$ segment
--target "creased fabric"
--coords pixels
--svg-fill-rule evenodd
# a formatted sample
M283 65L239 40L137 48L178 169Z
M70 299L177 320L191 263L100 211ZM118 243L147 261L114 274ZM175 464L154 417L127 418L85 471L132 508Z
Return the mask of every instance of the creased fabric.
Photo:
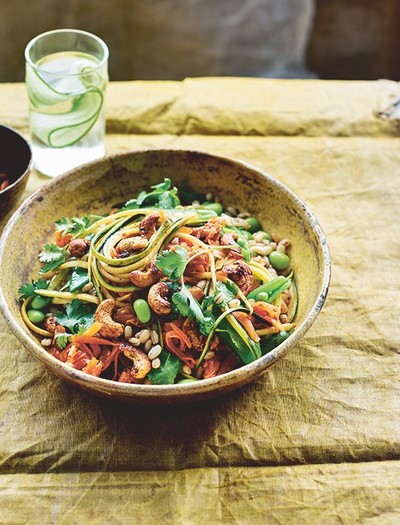
M0 318L0 483L1 523L99 523L252 523L398 523L400 516L399 460L400 450L400 303L398 299L400 239L399 212L400 141L389 121L375 116L387 83L373 82L347 83L309 81L297 82L242 79L194 79L179 83L112 83L109 91L107 153L150 148L198 149L244 160L270 173L297 193L312 208L327 236L333 263L331 289L321 315L299 345L255 383L222 398L190 406L153 408L121 405L82 393L53 377L27 353ZM0 119L27 133L27 111L21 85L0 87ZM48 180L32 173L25 196ZM255 94L265 90L266 99Z

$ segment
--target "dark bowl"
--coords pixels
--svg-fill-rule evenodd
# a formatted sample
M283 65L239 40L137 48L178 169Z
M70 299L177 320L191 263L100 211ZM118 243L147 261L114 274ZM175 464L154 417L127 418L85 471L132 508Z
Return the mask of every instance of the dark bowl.
M166 403L187 402L217 396L251 382L264 373L297 344L317 318L326 297L330 276L330 257L325 237L314 215L298 197L281 183L257 168L235 160L199 152L168 150L152 150L127 153L89 163L65 174L50 182L25 201L9 222L0 241L0 306L12 330L28 350L50 370L73 385L97 395L135 403ZM201 193L211 192L219 196L224 207L231 206L247 211L260 219L264 227L273 229L280 238L286 237L292 241L291 257L299 294L299 305L295 319L298 328L282 344L258 360L231 372L209 379L187 384L165 385L124 384L92 376L70 367L50 355L25 325L21 317L17 298L20 285L37 276L40 268L37 256L39 249L53 236L55 219L62 217L80 216L91 210L104 213L115 203L125 201L146 188L161 181L165 177L169 177L178 187L185 179L192 189ZM15 238L25 247L23 251L15 249Z
M14 129L0 124L0 174L5 174L9 183L7 187L0 191L0 218L4 217L19 201L25 189L28 180L32 165L32 154L31 149L27 141ZM4 179L0 175L0 186Z

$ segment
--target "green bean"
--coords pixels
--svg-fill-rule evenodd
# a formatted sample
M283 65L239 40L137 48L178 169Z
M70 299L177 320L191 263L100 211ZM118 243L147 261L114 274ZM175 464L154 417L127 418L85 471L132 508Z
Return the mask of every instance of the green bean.
M284 253L276 251L274 251L270 253L269 258L270 264L277 270L283 270L287 269L290 265L290 258Z
M30 321L34 324L38 324L42 322L45 318L45 314L41 311L39 310L31 309L27 311L27 315Z
M149 322L151 318L151 311L149 305L145 299L138 299L134 301L133 306L135 312L139 320L142 324L145 324Z

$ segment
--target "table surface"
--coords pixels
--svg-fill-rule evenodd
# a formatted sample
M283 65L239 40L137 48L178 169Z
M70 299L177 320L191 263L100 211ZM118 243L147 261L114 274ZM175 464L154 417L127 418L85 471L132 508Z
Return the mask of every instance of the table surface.
M93 397L74 389L51 375L21 345L0 317L0 487L0 524L160 523L278 523L371 524L400 523L400 393L399 210L400 143L396 104L400 96L400 87L392 81L356 82L277 80L238 78L199 78L176 82L111 82L107 97L107 153L151 148L197 149L241 159L264 169L295 191L317 215L330 244L333 266L330 293L321 314L301 344L256 382L223 398L195 405L162 408L125 406ZM1 84L0 89L0 121L28 135L27 101L23 84ZM25 197L48 180L32 172Z

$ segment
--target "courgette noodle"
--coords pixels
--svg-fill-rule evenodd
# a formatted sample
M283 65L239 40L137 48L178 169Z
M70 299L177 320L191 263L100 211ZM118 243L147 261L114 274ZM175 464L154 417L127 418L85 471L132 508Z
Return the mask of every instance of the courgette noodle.
M197 202L183 206L169 178L105 214L77 218L60 218L55 225L55 242L46 244L39 255L43 273L39 279L20 286L21 318L52 356L83 372L113 381L140 384L182 384L211 378L257 360L287 339L296 327L295 321L298 299L288 240L281 241L264 230L254 231L255 218L238 218L200 195ZM268 256L274 250L280 251L279 263L284 269L274 267Z

